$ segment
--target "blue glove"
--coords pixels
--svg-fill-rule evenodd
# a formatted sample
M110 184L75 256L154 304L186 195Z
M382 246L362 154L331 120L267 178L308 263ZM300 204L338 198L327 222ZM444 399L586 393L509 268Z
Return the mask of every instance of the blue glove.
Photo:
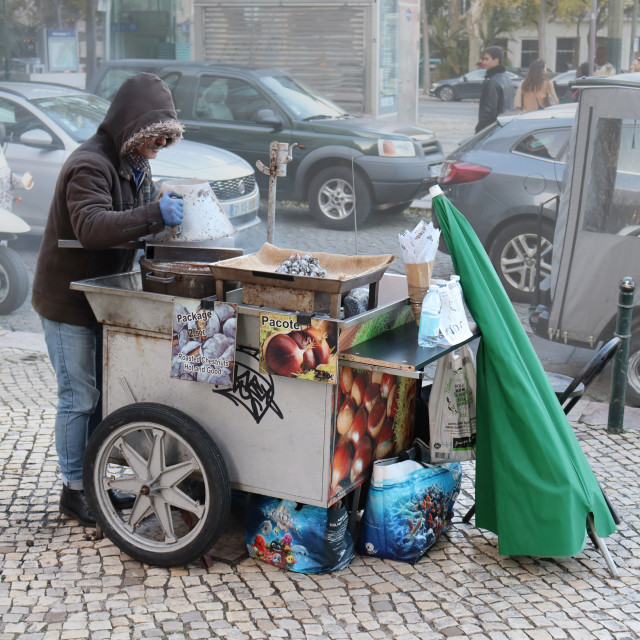
M174 191L164 194L159 203L160 209L163 221L166 226L173 227L180 225L183 219L183 200L181 196Z

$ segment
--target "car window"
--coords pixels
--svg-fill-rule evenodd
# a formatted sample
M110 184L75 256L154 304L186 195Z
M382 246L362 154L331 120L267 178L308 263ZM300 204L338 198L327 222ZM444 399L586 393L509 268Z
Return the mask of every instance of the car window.
M108 102L89 94L60 96L36 100L32 102L59 125L75 142L83 142L94 134L106 115L109 106Z
M587 196L583 226L584 230L602 233L635 236L640 236L637 211L639 207L640 197L640 123L631 119L601 117L597 119L595 130L595 138L591 163L587 175Z
M570 128L547 130L536 131L529 134L520 140L513 149L514 152L520 153L540 158L560 161L564 156L570 135Z
M479 81L484 79L486 73L486 69L476 69L464 75L468 81Z
M258 111L268 108L273 108L268 99L254 87L240 79L208 75L203 75L200 79L198 90L196 106L196 117L200 120L256 122Z
M267 76L260 78L261 82L280 98L280 102L295 119L306 121L344 117L348 116L347 112L327 98L315 92L291 77L282 75L283 76Z
M4 98L0 98L0 124L4 125L6 139L12 142L18 143L21 135L27 131L39 128L48 130L34 114L22 106Z
M123 68L109 68L94 91L95 94L110 101L125 80L129 77L137 74L141 72L153 72L153 69L142 67L132 67L128 66Z

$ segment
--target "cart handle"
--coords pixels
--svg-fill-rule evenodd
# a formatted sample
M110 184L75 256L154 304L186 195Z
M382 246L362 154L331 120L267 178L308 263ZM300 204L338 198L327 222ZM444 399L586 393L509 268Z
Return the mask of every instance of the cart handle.
M154 275L152 271L146 274L146 279L150 280L150 281L159 283L168 284L174 282L176 278L175 274L165 277Z

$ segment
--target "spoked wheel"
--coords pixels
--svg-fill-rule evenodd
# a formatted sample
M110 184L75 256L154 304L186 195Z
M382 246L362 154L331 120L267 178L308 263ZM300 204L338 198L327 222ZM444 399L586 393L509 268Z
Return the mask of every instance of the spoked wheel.
M498 233L489 250L489 256L506 291L511 300L521 302L530 302L535 298L536 262L538 250L537 225L536 221L527 220L520 223L510 224ZM553 226L545 222L542 228L540 263L541 279L550 274L552 257L553 241Z
M446 102L453 101L455 97L454 91L451 86L445 85L438 90L436 96L441 100Z
M140 403L120 408L103 420L91 437L84 458L83 481L90 507L97 522L114 544L138 561L158 566L171 566L189 563L199 558L214 545L227 523L231 499L231 492L225 463L217 447L198 423L178 410L160 404ZM117 511L109 498L108 489L135 494L133 508Z
M357 217L357 224L363 223L370 216L372 202L368 187L363 177L355 173L356 186L355 193L353 187L354 173L346 167L330 167L319 172L310 183L308 194L309 207L312 214L322 225L332 229L349 230L354 229L354 211Z

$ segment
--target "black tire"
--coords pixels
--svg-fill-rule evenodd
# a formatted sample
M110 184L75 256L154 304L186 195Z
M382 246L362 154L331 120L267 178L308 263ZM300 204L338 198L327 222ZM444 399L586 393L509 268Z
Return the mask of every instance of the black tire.
M441 87L437 90L436 95L441 101L447 102L455 100L455 94L453 89L450 85L446 85Z
M370 215L372 201L368 185L365 178L356 171L355 175L356 187L354 208L353 174L350 168L337 166L321 170L311 181L308 192L308 200L310 211L319 223L329 228L343 230L352 230L354 226L353 213L357 211L357 225L362 224Z
M0 315L6 315L19 308L25 301L27 297L29 289L29 277L25 264L17 253L8 247L0 247Z
M162 567L187 564L203 556L215 543L227 524L231 500L231 492L226 466L217 446L197 422L182 412L167 406L151 403L139 403L120 408L105 418L92 435L84 455L83 482L91 511L109 539L119 548L138 561ZM118 512L111 503L107 491L111 488L134 494L137 499L131 509Z
M625 394L625 404L634 407L640 406L640 333L639 335L640 327L632 331L632 335L629 347L629 356L628 365L627 384Z
M535 294L536 259L537 249L537 220L530 219L509 224L502 229L496 236L489 249L489 256L509 298L514 301L521 302L532 302ZM542 247L541 278L547 277L551 270L553 232L554 228L551 223L544 221L542 227Z

